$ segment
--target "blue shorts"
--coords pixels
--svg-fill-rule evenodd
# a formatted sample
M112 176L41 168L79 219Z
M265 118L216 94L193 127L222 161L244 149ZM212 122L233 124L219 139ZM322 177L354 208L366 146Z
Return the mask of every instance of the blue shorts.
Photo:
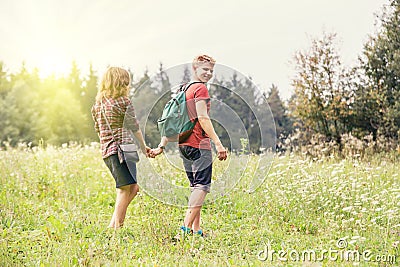
M189 146L179 146L181 158L182 158L186 173L189 180L191 189L199 189L205 191L209 193L211 188L212 168L212 155L211 150L202 149L196 148Z
M126 162L120 163L119 159L117 154L114 154L104 159L103 159L106 165L109 169L116 182L116 188L118 188L126 185L135 184L137 183L136 174L137 176L136 164L134 163L129 162L129 168Z

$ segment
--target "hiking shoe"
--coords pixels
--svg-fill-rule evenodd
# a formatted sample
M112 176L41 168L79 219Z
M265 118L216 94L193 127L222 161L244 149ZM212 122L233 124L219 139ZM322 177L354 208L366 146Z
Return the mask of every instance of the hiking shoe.
M203 230L199 229L201 230L199 230L194 233L197 233L195 234L204 238L208 236L208 235L203 232Z

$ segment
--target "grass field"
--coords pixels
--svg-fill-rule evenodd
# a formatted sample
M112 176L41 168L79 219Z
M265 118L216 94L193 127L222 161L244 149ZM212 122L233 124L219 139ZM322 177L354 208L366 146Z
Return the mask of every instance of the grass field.
M185 212L184 208L165 204L149 196L142 191L129 208L124 228L116 232L107 228L113 209L115 193L113 180L102 160L97 146L89 147L72 147L26 150L22 148L0 152L0 266L226 266L400 266L400 185L399 172L400 160L393 156L377 156L368 160L348 159L334 159L314 160L291 155L276 157L265 181L254 193L248 193L246 181L252 180L250 169L244 173L243 181L228 193L205 206L202 215L204 230L210 235L205 239L189 236L182 242L175 243L172 238L181 224ZM172 169L164 174L177 184L186 182L184 174ZM139 182L141 173L151 173L148 161L142 160L139 166ZM227 168L227 176L237 177L238 173L233 169ZM312 255L310 251L315 251L316 258L301 259L302 255ZM232 158L233 165L246 159L236 156ZM158 166L166 163L162 157L153 162ZM358 261L356 255L346 252L356 252L362 255ZM254 166L257 157L252 157L250 165Z

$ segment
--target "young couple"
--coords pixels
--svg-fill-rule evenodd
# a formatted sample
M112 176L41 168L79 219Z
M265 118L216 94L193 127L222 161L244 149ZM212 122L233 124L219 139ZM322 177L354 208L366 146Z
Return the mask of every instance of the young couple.
M104 161L116 181L117 194L115 208L109 227L117 229L123 225L128 206L139 190L136 178L136 166L127 166L125 162L121 164L117 154L117 143L131 143L132 141L128 134L123 133L123 123L129 123L129 127L134 133L135 138L139 141L141 151L148 157L155 157L163 152L168 141L167 137L162 137L159 146L154 149L149 148L145 143L128 96L131 82L129 72L121 68L111 66L104 75L100 84L96 102L92 108L92 114L95 124L95 129L99 136ZM210 98L208 90L205 84L212 78L215 61L211 56L201 55L194 59L192 65L192 83L186 91L187 106L190 118L193 120L197 118L197 122L190 136L178 145L187 176L190 182L191 193L189 200L188 209L181 229L184 234L195 233L203 236L203 232L200 226L201 208L207 195L210 191L212 172L212 160L210 139L215 143L218 160L227 160L227 151L216 134L209 116L210 106Z

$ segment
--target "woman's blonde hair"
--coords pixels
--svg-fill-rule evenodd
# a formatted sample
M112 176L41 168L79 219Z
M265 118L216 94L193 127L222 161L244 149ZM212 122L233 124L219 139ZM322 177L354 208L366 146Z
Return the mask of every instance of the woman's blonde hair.
M106 72L105 72L99 85L98 92L96 97L96 101L100 101L104 97L117 98L121 96L127 96L130 89L131 82L130 73L126 70L122 68L118 67L109 67Z
M192 66L195 68L202 63L206 63L205 62L209 63L214 66L216 62L216 60L210 56L206 55L203 54L195 57L192 63Z

